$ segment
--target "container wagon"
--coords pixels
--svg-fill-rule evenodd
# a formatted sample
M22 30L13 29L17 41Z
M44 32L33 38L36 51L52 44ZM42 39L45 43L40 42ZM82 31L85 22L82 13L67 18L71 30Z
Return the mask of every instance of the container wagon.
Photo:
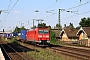
M27 30L21 30L20 33L20 40L23 42L27 41L26 40L26 34Z

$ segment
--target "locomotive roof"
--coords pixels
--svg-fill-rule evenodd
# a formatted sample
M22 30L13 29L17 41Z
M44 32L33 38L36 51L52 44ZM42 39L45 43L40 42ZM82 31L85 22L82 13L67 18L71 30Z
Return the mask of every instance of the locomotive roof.
M49 29L47 28L35 28L27 30L30 31L40 29Z

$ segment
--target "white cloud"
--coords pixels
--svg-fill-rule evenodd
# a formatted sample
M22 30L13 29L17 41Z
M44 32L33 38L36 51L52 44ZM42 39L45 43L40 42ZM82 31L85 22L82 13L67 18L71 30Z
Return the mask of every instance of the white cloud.
M16 11L18 10L14 11L14 13L21 13L21 11Z

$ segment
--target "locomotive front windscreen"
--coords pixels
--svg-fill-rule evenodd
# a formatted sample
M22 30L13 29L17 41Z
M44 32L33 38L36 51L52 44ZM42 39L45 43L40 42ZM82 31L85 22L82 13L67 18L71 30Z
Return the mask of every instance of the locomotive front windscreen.
M41 34L48 34L50 32L47 30L38 30L38 33Z

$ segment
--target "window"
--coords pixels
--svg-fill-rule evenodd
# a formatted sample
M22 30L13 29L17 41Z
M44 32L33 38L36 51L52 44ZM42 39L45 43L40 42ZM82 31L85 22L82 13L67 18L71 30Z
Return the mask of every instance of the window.
M44 34L48 34L48 30L44 30Z
M41 34L48 34L50 32L47 30L39 30L38 33Z
M43 34L43 30L39 30L38 32L39 34Z

